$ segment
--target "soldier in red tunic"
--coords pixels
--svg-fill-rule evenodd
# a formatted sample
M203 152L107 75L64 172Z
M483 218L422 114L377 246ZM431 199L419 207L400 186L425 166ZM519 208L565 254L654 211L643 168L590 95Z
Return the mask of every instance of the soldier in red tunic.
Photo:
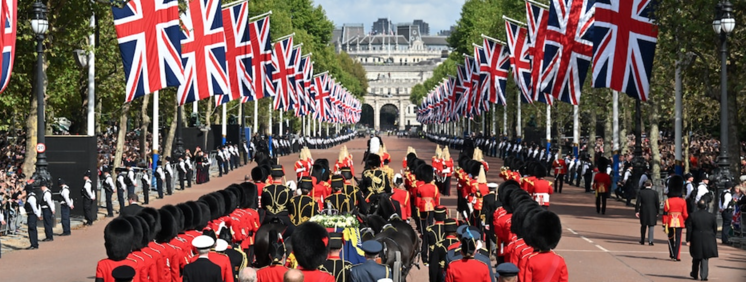
M476 240L473 238L463 237L460 245L462 258L458 260L450 262L448 265L445 280L447 282L457 282L461 281L476 282L491 282L492 278L489 270L490 266L474 258L477 251L477 247Z
M610 197L612 181L610 176L606 173L608 165L608 160L602 156L598 161L598 166L599 170L593 178L593 184L591 189L595 191L596 201L596 211L601 214L605 214L607 199Z
M318 224L313 222L305 222L297 227L290 239L293 247L293 253L299 266L298 268L303 272L304 281L325 282L335 282L335 277L326 272L319 270L319 268L326 260L328 256L328 233L326 229Z
M540 211L530 218L531 223L527 230L530 235L529 243L536 251L531 254L521 262L520 268L519 280L522 282L545 281L550 282L564 282L569 281L569 277L567 267L564 259L552 250L557 246L561 237L562 229L561 223L559 217L551 211Z
M486 182L486 174L483 166L480 166L480 170L478 175L476 179L471 181L470 183L469 202L472 204L473 210L470 217L471 225L476 226L480 229L480 232L484 233L482 221L484 223L485 217L482 213L483 204L484 202L483 198L489 193L489 189Z
M454 164L453 160L450 155L448 147L444 147L443 152L443 160L442 158L443 166L442 175L444 178L444 185L442 193L445 196L450 196L451 184L451 178L453 174L454 170Z
M678 175L674 175L669 179L668 198L664 204L664 209L662 218L662 222L664 226L664 231L668 234L669 248L669 258L675 261L680 261L680 254L682 235L682 231L685 226L685 222L688 218L688 214L686 202L682 197L684 179Z
M533 163L532 172L535 178L530 192L534 199L538 204L548 210L550 203L550 196L553 192L552 187L552 183L549 181L544 179L546 176L546 168L538 161Z
M132 226L128 221L123 218L116 218L107 224L104 231L104 235L107 258L100 260L97 264L95 277L97 282L115 282L112 272L115 268L125 265L135 268L137 261L128 257L132 247L132 243L134 239L134 231ZM140 281L136 274L134 281Z
M401 216L402 220L408 221L411 215L410 199L410 195L405 189L403 183L403 179L401 175L397 173L394 177L394 192L391 198L399 203L401 210Z
M432 225L434 212L436 206L440 205L440 196L437 188L433 183L433 167L426 164L418 167L416 170L418 182L423 183L417 187L415 201L420 217L420 223L422 228Z
M299 181L301 177L310 175L310 170L308 170L306 162L307 162L306 152L305 150L301 150L300 154L299 159L294 165L294 169L296 173L297 179Z
M567 172L567 166L564 160L565 159L559 158L559 153L556 160L552 163L552 168L554 169L555 179L554 188L554 192L556 192L561 193L563 184L564 182L565 175Z
M283 282L283 277L288 270L288 268L284 266L286 251L285 245L280 234L272 232L268 233L269 239L268 254L272 261L270 265L257 270L257 281L278 282Z

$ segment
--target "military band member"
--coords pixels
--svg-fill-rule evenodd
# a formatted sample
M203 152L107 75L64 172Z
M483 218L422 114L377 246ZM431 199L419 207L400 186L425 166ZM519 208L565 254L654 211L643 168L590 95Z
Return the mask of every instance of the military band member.
M371 195L383 193L391 193L391 185L385 172L380 169L381 160L379 155L374 154L369 154L366 163L367 168L363 173L363 178L359 188L366 194L368 199Z
M351 263L341 258L340 253L343 246L343 233L329 233L329 243L328 243L330 251L327 260L321 265L320 269L327 272L335 277L335 282L343 282L352 281L350 277L350 271L352 267Z
M485 221L485 217L482 213L483 201L483 197L489 193L486 181L486 174L483 166L479 166L479 171L478 175L476 179L471 181L470 184L469 202L472 206L473 212L470 214L471 224L478 227L481 232Z
M420 226L423 228L432 225L434 217L434 211L436 206L440 205L440 196L438 191L433 182L433 170L432 166L426 164L418 167L416 171L418 183L417 184L415 200L415 204L419 213Z
M444 237L444 222L446 218L446 208L443 206L437 206L434 211L434 215L433 217L434 221L432 225L428 226L425 230L425 234L423 234L422 253L422 258L424 262L429 262L429 258L432 254L434 250L436 243L441 241Z
M80 190L83 195L84 207L84 213L86 221L85 225L92 225L94 220L96 219L96 212L97 208L96 201L96 195L90 179L91 173L89 170L84 173L84 182L83 189Z
M310 171L306 163L308 161L306 156L306 152L305 150L301 150L299 158L299 160L295 162L294 167L294 169L296 173L297 181L300 181L301 177L308 176L310 176Z
M444 271L445 267L445 257L449 248L453 244L458 243L458 239L456 235L457 228L457 224L456 220L452 218L449 218L444 221L443 228L443 239L435 243L429 259L429 277L431 282L441 282L445 281L445 275Z
M555 176L554 191L555 192L561 193L562 191L563 184L565 179L565 175L567 172L567 166L565 160L558 157L552 164L554 171Z
M347 195L351 202L351 208L359 211L363 213L367 213L368 207L365 197L358 187L354 185L352 181L353 175L349 167L345 167L341 169L341 173L340 175L344 177L344 182L343 193Z
M376 262L376 259L383 248L382 244L375 240L369 240L362 243L362 248L365 253L366 262L353 266L350 272L351 281L360 282L376 282L380 279L383 279L392 277L392 273L388 266L382 265Z
M58 184L60 187L60 192L61 200L60 204L62 229L63 229L61 236L66 236L71 235L70 224L70 210L74 208L73 200L70 196L70 191L69 187L62 178L58 178Z
M291 191L285 186L283 181L284 173L281 165L273 165L271 169L272 183L264 187L261 198L262 206L268 213L275 215L287 211L287 206L291 198Z
M313 187L310 177L301 178L301 182L298 186L302 194L291 198L288 204L288 215L292 223L297 226L309 220L310 218L319 213L319 206L317 201L309 195L310 192Z
M595 198L596 208L597 214L605 214L606 208L606 203L611 194L611 190L612 180L608 173L607 175L608 160L602 156L598 161L599 172L595 174L594 178L594 182L592 186L592 190L595 191Z
M351 201L349 196L342 191L345 186L345 180L343 176L339 175L333 175L331 181L332 194L325 198L325 209L336 210L340 214L349 214L352 210Z

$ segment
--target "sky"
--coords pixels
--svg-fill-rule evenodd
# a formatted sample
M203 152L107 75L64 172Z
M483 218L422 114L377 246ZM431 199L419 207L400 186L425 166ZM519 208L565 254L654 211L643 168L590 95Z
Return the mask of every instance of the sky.
M326 12L328 18L334 22L335 26L341 26L346 23L364 23L365 31L369 32L372 26L373 22L380 18L384 18L388 17L394 24L407 22L411 22L416 19L421 19L428 23L430 28L430 34L435 35L438 31L449 29L460 17L461 8L465 0L314 0L314 5L321 5Z

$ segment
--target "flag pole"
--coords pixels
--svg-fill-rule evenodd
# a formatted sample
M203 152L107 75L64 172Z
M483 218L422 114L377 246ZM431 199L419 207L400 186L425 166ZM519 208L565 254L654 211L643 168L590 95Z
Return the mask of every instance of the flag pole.
M575 158L578 158L579 152L579 141L580 135L579 114L579 105L574 105L573 108L573 147L574 145L573 152Z
M253 133L256 134L258 133L258 100L254 100L254 111L253 120L253 124L254 130L253 128Z
M157 163L159 159L159 99L159 91L155 91L152 96L153 100L153 113L152 146L153 150L152 154L153 154L152 160L153 164L152 167L153 171L153 175L155 175L155 171L157 167ZM120 128L121 131L125 129ZM145 193L146 191L142 191Z
M279 133L278 131L279 136L282 136L284 131L283 130L283 116L284 110L281 106L280 111L278 117L279 115Z
M612 179L612 185L614 191L616 188L616 184L618 180L619 176L619 163L620 161L619 156L620 152L619 119L619 91L613 91L612 100L613 107L612 126L612 148L613 156Z
M294 31L293 33L287 35L276 39L275 40L273 43L277 43L283 40L294 36L295 35Z
M516 126L517 131L516 133L517 141L520 142L522 135L522 125L521 106L521 91L517 91L517 118L517 128Z
M272 115L272 109L273 105L270 103L268 106L268 130L269 136L273 135Z
M222 7L223 9L235 6L239 4L243 4L241 3L248 1L246 0L241 0L243 1L239 1L227 4L223 4Z
M496 135L498 131L497 132L496 114L496 106L493 105L492 110L491 108L492 126L492 130L491 130L493 135Z
M226 141L227 127L227 118L226 120L227 113L227 109L226 104L228 103L223 103L222 108L222 120L221 125L222 141L221 145L225 145Z
M198 113L198 101L196 101L192 103L192 113Z
M88 75L88 94L87 101L88 99L87 110L87 134L90 136L96 136L95 129L95 57L96 33L92 31L89 35L89 46L93 47L88 53L87 57ZM96 20L95 13L93 13L90 18L89 26L93 31L96 27Z
M268 11L268 12L262 14L249 18L249 21L254 21L260 18L268 16L268 15L272 15L272 11Z
M546 4L539 3L535 1L529 0L527 0L525 1L535 5L545 9L549 9L549 6L545 5Z
M551 128L552 124L551 113L551 105L547 103L546 116L546 150L547 154L549 154L551 147Z
M507 137L507 132L508 134L507 127L507 102L504 106L503 111L503 136L506 137Z
M504 45L508 44L504 41L488 36L487 35L481 34L481 37L484 38L494 41L503 45Z

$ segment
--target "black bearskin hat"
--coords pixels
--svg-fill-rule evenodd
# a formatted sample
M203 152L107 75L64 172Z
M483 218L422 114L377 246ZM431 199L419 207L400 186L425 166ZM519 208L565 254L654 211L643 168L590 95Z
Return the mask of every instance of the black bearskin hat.
M530 210L540 208L533 199L529 198L519 197L517 201L512 204L514 209L511 218L512 225L511 223L510 231L518 236L518 237L523 238L526 233L525 226L523 226L524 219Z
M512 195L516 190L521 190L520 185L517 181L511 180L502 183L498 188L498 198L502 204L507 213L512 214L513 210L510 200L512 199Z
M230 214L234 211L237 206L237 200L235 194L225 190L220 190L216 192L220 194L221 194L223 198L224 204L224 210L223 215L226 216Z
M151 207L145 207L140 213L143 217L148 223L150 227L151 237L153 239L155 239L162 229L160 213L155 209Z
M207 221L211 221L211 220L219 218L221 215L219 209L219 203L216 197L212 194L207 194L200 197L200 200L204 200L204 202L208 205L210 213L210 215Z
M466 169L466 166L468 162L469 161L472 159L467 156L463 155L459 155L459 157L457 161L459 167L462 168ZM507 159L506 162L507 164Z
M296 259L299 265L305 269L315 269L317 268L326 261L329 249L327 245L328 239L328 234L327 229L316 223L312 222L306 222L296 227L292 236L290 237Z
M135 217L140 223L142 230L143 234L140 248L144 248L148 246L149 243L153 241L153 239L151 236L150 228L147 221L146 221L142 215L139 215Z
M208 204L206 202L202 201L198 201L197 203L200 207L201 214L199 223L196 227L195 230L201 231L202 230L207 227L207 226L211 219L211 211Z
M226 208L224 196L220 193L218 192L214 192L210 194L216 199L218 204L217 209L216 218L222 217L225 213Z
M124 216L123 218L129 222L132 227L133 231L133 234L132 241L130 241L131 247L131 251L136 251L141 249L142 247L143 230L141 224L138 219L134 216Z
M416 179L422 181L426 183L429 183L433 181L434 174L433 171L433 167L429 165L425 164L418 167L417 168L415 173Z
M241 185L237 184L232 184L225 190L231 191L236 197L236 201L237 207L235 208L243 208L247 205L247 201L249 201L245 194L245 192Z
M683 193L684 179L680 175L674 174L669 178L668 183L668 197L682 197Z
M161 221L161 228L160 232L156 235L156 242L161 243L167 243L171 241L175 237L178 235L178 224L173 214L165 209L161 209L157 211L160 215Z
M533 246L530 242L533 242L534 234L530 232L529 228L533 223L532 221L534 216L538 213L545 210L537 205L536 207L530 209L524 214L523 219L522 226L523 234L519 237L523 238L526 244Z
M269 258L272 264L281 264L283 258L286 254L286 248L284 242L279 233L270 231L272 232L268 232L268 241L269 243L268 248L268 252Z
M546 177L547 171L546 167L540 162L538 161L533 162L534 166L533 165L532 175L533 175L537 178L541 179L545 177Z
M266 181L265 171L260 167L258 166L256 167L255 167L251 170L251 174L252 180L260 182L262 182Z
M412 152L409 153L405 156L408 166L412 163L417 157L416 153Z
M181 212L184 218L183 223L184 221L184 230L193 230L195 225L194 224L194 213L191 207L189 206L185 203L181 203L176 205L176 206Z
M600 157L597 161L597 167L599 171L599 172L606 173L606 169L607 169L609 165L609 161L608 159L604 157Z
M557 247L562 235L562 228L560 219L554 212L548 211L540 211L534 215L531 221L533 223L528 227L528 231L531 235L531 246L541 251L548 251Z
M187 201L185 204L191 209L192 213L191 215L192 217L191 229L187 229L190 230L197 230L198 227L202 221L202 213L200 205L197 202L193 201Z
M481 162L473 160L472 160L467 163L468 170L466 171L469 175L470 174L475 178L479 175L480 169L481 169L483 165Z
M176 223L177 227L177 234L183 232L185 227L184 216L181 210L172 205L166 205L161 208L161 210L166 210L171 213L172 216Z
M314 164L312 168L312 172L311 176L316 177L317 182L328 181L330 176L330 172L329 168L318 162Z
M266 182L269 176L270 176L271 170L272 170L270 165L261 165L260 167L263 173L263 177L261 181L262 182Z
M255 183L245 182L239 185L243 191L243 194L246 200L241 208L246 209L246 208L257 209L258 207L258 194L259 192Z
M123 218L115 218L106 225L104 232L105 247L108 258L115 261L125 260L131 251L134 238L134 231L132 226L128 221Z
M376 167L380 167L381 165L381 159L379 155L375 154L368 154L365 164L366 167L371 168Z
M319 158L314 161L314 165L318 164L320 165L328 171L330 169L330 165L328 159L324 158Z

